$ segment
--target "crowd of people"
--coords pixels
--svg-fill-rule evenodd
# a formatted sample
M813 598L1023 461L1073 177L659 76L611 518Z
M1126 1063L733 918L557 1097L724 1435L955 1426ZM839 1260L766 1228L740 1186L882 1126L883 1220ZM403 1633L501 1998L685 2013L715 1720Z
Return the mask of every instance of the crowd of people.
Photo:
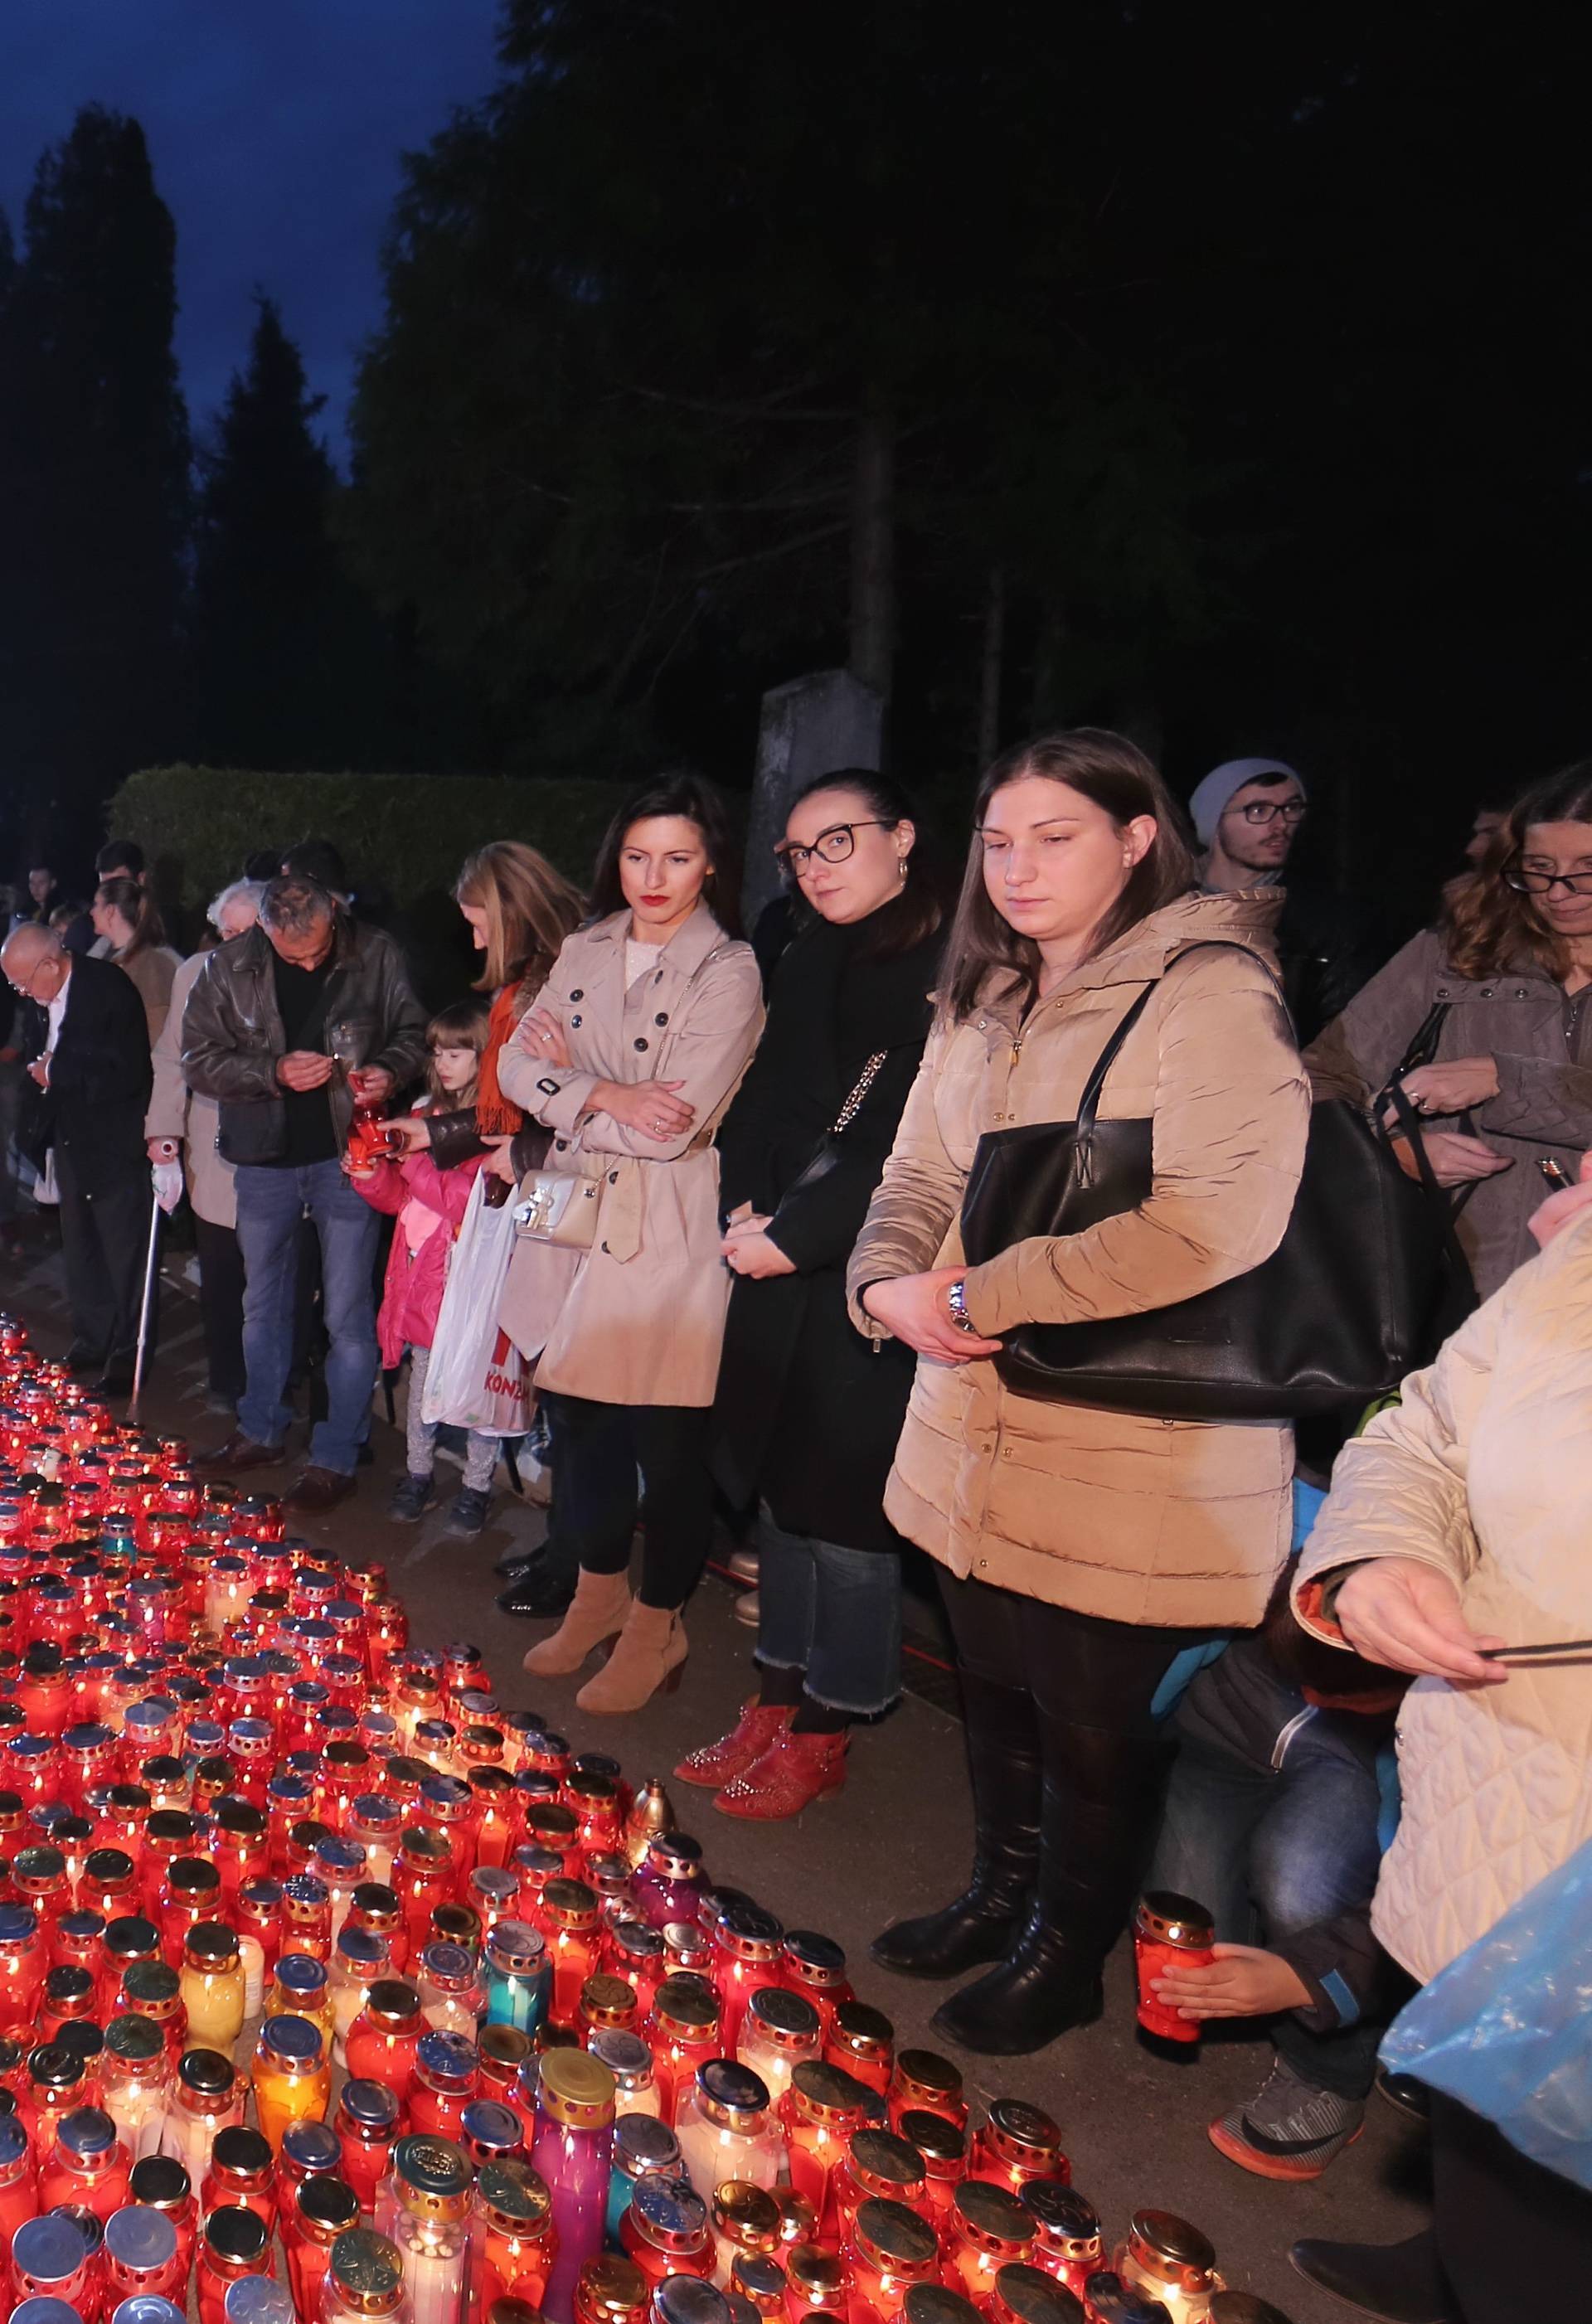
M1523 1675L1495 1650L1582 1638L1590 1599L1572 1553L1582 1490L1592 1189L1592 762L1486 812L1434 922L1379 968L1367 927L1341 903L1287 880L1308 790L1283 761L1240 758L1207 775L1183 814L1144 755L1118 735L1078 729L1010 752L982 779L959 891L943 881L913 800L889 778L842 769L796 795L777 850L784 887L747 940L732 825L712 785L675 774L640 792L612 821L583 894L531 847L505 839L470 856L454 890L483 962L475 989L428 1019L397 944L350 910L346 876L323 842L249 867L209 908L215 944L184 962L168 948L136 846L107 846L87 923L35 869L0 958L15 999L4 1127L59 1200L77 1368L113 1393L129 1381L151 1204L186 1191L195 1218L211 1396L234 1423L204 1460L228 1475L283 1463L309 1312L325 1340L325 1396L289 1506L327 1511L355 1489L378 1373L408 1365L406 1471L389 1514L416 1525L436 1504L438 1431L461 1431L452 1532L482 1532L501 1459L528 1469L550 1498L546 1544L502 1561L505 1615L558 1618L524 1663L595 1713L634 1712L686 1666L686 1612L722 1511L755 1526L758 1637L741 1717L676 1769L731 1817L788 1818L843 1783L852 1740L901 1691L903 1551L932 1560L958 1665L976 1831L970 1880L941 1911L885 1930L874 1955L895 1973L962 1982L934 2018L948 2040L986 2055L1031 2052L1100 2014L1102 1969L1144 1880L1205 1901L1218 1941L1158 1990L1185 2017L1266 2020L1275 2054L1256 2097L1210 2126L1220 2151L1261 2176L1313 2179L1359 2134L1388 2017L1592 1837L1592 1666L1572 1655ZM1385 1412L1298 1436L1284 1420L1039 1395L1002 1360L1019 1333L1140 1316L1175 1375L1178 1332L1155 1318L1246 1277L1283 1242L1304 1169L1313 1101L1348 1099L1443 1210L1473 1314ZM1437 2232L1394 2254L1302 2246L1299 2264L1368 2314L1485 2323L1514 2311L1458 2237L1476 2200L1551 2204L1565 2270L1592 2252L1592 2203L1434 2101ZM981 1162L1085 1120L1145 1136L1147 1191L1065 1233L1014 1233L971 1262L962 1226Z

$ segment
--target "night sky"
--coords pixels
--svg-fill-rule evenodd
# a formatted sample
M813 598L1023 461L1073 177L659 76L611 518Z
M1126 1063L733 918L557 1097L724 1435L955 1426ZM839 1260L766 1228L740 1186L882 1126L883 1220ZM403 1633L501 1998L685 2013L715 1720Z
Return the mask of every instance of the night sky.
M380 317L379 250L405 150L423 145L456 105L473 103L492 85L495 0L4 0L0 7L0 201L21 244L23 208L41 150L67 133L80 104L96 101L139 118L149 140L157 186L177 222L179 313L177 345L195 430L208 424L246 350L255 287L274 297L303 353L312 387L328 398L322 426L339 455L355 349Z

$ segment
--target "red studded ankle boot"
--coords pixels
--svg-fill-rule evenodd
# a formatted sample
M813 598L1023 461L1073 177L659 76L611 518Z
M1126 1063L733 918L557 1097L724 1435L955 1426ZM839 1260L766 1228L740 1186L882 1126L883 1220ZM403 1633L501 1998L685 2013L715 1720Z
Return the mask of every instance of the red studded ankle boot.
M743 1820L786 1820L839 1791L844 1780L849 1732L796 1732L787 1724L777 1733L771 1744L755 1762L717 1793L713 1804L721 1812Z
M762 1705L755 1697L743 1705L738 1724L724 1737L688 1755L673 1771L677 1780L715 1790L742 1774L766 1751L782 1728L787 1725L794 1714L794 1706Z

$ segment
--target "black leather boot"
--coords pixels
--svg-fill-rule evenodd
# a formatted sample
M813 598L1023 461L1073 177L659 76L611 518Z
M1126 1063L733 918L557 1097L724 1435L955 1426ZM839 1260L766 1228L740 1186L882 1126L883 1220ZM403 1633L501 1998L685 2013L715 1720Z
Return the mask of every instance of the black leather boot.
M1026 1689L1008 1687L963 1671L961 1674L967 1749L975 1814L975 1858L970 1885L961 1895L936 1913L895 1923L872 1942L870 1952L877 1963L897 1973L943 1979L1005 1956L1027 1911L1038 1860L1041 1767L1033 1699Z
M1296 2243L1290 2251L1291 2261L1301 2275L1379 2324L1459 2324L1459 2312L1438 2257L1434 2237L1430 2229L1396 2246L1376 2246L1308 2239Z
M1126 1918L1160 1791L1166 1754L1159 1742L1052 1721L1045 1723L1040 1858L1033 1907L1026 1924L997 1967L942 2005L931 2022L937 2031L962 2048L989 2056L1027 2054L1102 2014L1102 1964Z

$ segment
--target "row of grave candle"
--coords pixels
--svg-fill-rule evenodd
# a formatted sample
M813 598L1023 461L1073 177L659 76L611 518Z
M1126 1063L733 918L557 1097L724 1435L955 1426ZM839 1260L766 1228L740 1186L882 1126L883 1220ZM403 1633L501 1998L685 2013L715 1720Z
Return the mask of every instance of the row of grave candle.
M853 1997L839 1948L710 1883L658 1784L632 1794L612 1759L576 1755L532 1712L503 1712L474 1647L417 1654L380 1568L350 1569L284 1536L280 1509L193 1478L182 1444L123 1431L0 1318L0 2233L23 2324L97 2324L122 2301L147 2303L115 2324L170 2324L157 2306L197 2282L203 2324L404 2314L411 2324L750 2324L750 2317L965 2324L970 2306L998 2324L1238 2324L1267 2311L1221 2287L1205 2238L1167 2214L1140 2213L1108 2266L1098 2218L1071 2181L1057 2127L1035 2107L998 2099L972 2134L956 2069L927 2052L896 2052L889 2021ZM287 2284L271 2280L274 2237L284 2246Z

